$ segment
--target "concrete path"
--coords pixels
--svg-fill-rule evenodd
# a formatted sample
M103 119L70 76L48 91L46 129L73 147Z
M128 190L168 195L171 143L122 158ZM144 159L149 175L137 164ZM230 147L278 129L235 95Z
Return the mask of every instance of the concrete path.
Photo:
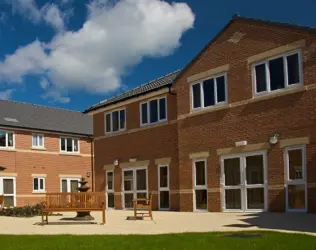
M312 234L316 236L316 214L262 213L264 214L226 213L194 213L172 212L153 212L154 222L149 219L135 221L131 220L127 220L127 216L132 216L133 211L107 211L107 225L101 225L101 212L95 212L91 214L96 218L95 222L76 222L63 219L74 217L76 213L63 213L63 216L49 216L49 225L41 225L41 217L24 218L0 217L0 234L90 234L159 234L189 232L237 231L244 230L273 230L289 232L296 232Z

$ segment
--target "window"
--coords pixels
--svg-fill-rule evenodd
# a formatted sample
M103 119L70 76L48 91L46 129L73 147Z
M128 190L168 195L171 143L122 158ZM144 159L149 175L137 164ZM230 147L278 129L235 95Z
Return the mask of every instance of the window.
M205 108L225 103L227 102L227 97L226 74L222 74L202 81L198 83L193 84L192 87L192 109L198 109Z
M158 165L158 199L159 209L162 210L168 210L170 206L170 199L169 180L169 169L168 165Z
M112 170L106 172L106 178L107 184L106 188L107 194L107 208L114 208L114 171Z
M44 136L40 134L33 134L32 137L32 147L36 147L39 148L37 147L43 148L44 146Z
M16 177L4 177L0 176L0 195L3 195L4 197L4 207L12 207L16 206Z
M0 130L0 147L14 147L14 136L13 132L9 132Z
M45 192L45 178L41 177L33 177L33 192Z
M61 152L63 152L74 153L72 152L78 153L79 151L79 143L78 139L73 138L69 138L61 137L60 140L60 148Z
M108 113L105 114L105 132L107 133L116 132L120 131L125 130L126 126L126 113L125 109L121 109L123 110L118 110Z
M167 110L166 97L162 97L164 98L154 99L144 103L141 103L140 107L141 109L140 113L141 115L141 125L153 124L159 122L166 121L167 119Z
M80 179L78 178L61 178L61 192L78 192L78 188L80 185L79 183Z
M285 89L302 83L301 60L301 52L291 52L275 58L271 59L255 64L253 68L254 72L253 74L254 82L255 94L259 94L271 92L276 90Z
M207 167L206 160L202 160L198 159L193 161L194 180L194 210L207 210Z

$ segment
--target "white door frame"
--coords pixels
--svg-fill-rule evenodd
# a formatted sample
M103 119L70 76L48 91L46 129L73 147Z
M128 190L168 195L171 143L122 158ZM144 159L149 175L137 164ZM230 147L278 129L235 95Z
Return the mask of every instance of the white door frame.
M70 193L71 189L71 181L78 181L78 186L79 188L80 186L79 180L80 182L81 178L73 178L61 177L60 180L60 192L62 192L62 180L66 180L67 182L67 192L69 191Z
M167 164L159 164L158 167L158 202L159 210L166 211L170 210L170 179L169 165ZM160 192L163 191L165 192L168 191L169 207L169 208L161 208L160 205ZM167 187L160 187L160 169L164 167L168 168L167 169Z
M193 159L192 163L193 171L193 209L194 212L207 212L208 210L208 198L207 179L207 159L205 158L196 158L198 159ZM196 172L195 163L198 162L204 162L205 174L205 185L196 185ZM207 199L206 204L207 205L206 209L197 209L196 206L196 190L206 190L207 195Z
M123 209L133 209L131 208L125 208L125 194L133 194L133 199L136 199L138 193L146 193L146 197L148 198L148 170L147 166L145 167L126 168L123 168L122 171L122 183L121 187L122 193L122 205ZM137 179L136 181L137 175L136 177L137 170L146 170L146 190L137 190ZM132 180L133 181L132 190L126 191L124 189L124 173L130 171L132 171L133 175Z
M115 209L115 205L114 203L114 207L108 207L108 194L113 194L115 198L114 185L115 180L114 175L114 170L106 170L105 177L106 183L105 187L106 193L105 191L106 199L106 208L107 210L111 210ZM108 189L108 173L112 173L113 178L112 183L112 189Z
M268 175L267 170L268 172L267 163L267 151L254 151L256 152L243 153L221 156L220 160L221 168L221 184L222 190L221 194L222 206L222 210L225 212L264 212L268 210L268 196L267 179ZM253 156L258 155L263 155L263 164L264 184L247 184L246 175L246 157ZM225 186L225 182L224 161L226 159L232 159L235 158L239 158L240 164L240 180L241 184L233 186ZM247 189L252 189L255 188L264 188L264 209L247 209ZM237 189L241 191L241 209L226 209L225 196L225 191L226 189L230 190Z
M284 150L284 160L285 164L286 180L286 212L307 212L308 205L307 184L307 180L306 159L306 145L296 145L298 146L294 146L286 147ZM289 177L289 157L288 152L292 150L302 150L302 163L303 167L302 171L303 175L303 179L294 180L290 180ZM290 185L305 185L305 208L303 209L290 209L289 207L288 190L288 186Z
M4 176L0 176L0 194L6 196L11 196L9 197L13 196L14 207L16 207L16 177ZM3 191L4 193L3 186L3 181L4 179L8 179L13 180L13 194L4 194Z

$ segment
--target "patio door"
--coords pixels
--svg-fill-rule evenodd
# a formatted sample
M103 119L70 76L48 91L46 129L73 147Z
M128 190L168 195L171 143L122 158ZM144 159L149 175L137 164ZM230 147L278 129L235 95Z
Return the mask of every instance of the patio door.
M114 209L114 172L113 170L109 170L107 171L106 172L106 201L107 209Z
M4 206L7 207L16 206L16 177L1 177L0 175L0 195L4 195Z
M133 200L137 198L148 198L148 187L147 168L136 168L132 169L123 169L123 184L122 182L123 188L122 186L123 192L123 208L128 209L134 208L133 207Z
M159 209L162 210L169 210L170 206L170 201L169 182L169 169L168 165L159 165L158 168L158 189Z
M224 211L265 211L267 208L267 177L266 156L265 152L256 152L250 153L221 157L221 174L222 172L221 180L223 189L222 196L222 206Z

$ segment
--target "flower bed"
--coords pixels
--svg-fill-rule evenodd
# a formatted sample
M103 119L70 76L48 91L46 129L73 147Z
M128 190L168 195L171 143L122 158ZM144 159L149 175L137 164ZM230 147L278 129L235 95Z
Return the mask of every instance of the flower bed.
M41 216L41 212L42 204L38 204L34 205L28 205L21 207L4 207L2 210L0 207L0 216L20 217L28 217ZM50 216L54 216L53 215L57 216L61 216L63 214L54 214L52 213L48 215Z

